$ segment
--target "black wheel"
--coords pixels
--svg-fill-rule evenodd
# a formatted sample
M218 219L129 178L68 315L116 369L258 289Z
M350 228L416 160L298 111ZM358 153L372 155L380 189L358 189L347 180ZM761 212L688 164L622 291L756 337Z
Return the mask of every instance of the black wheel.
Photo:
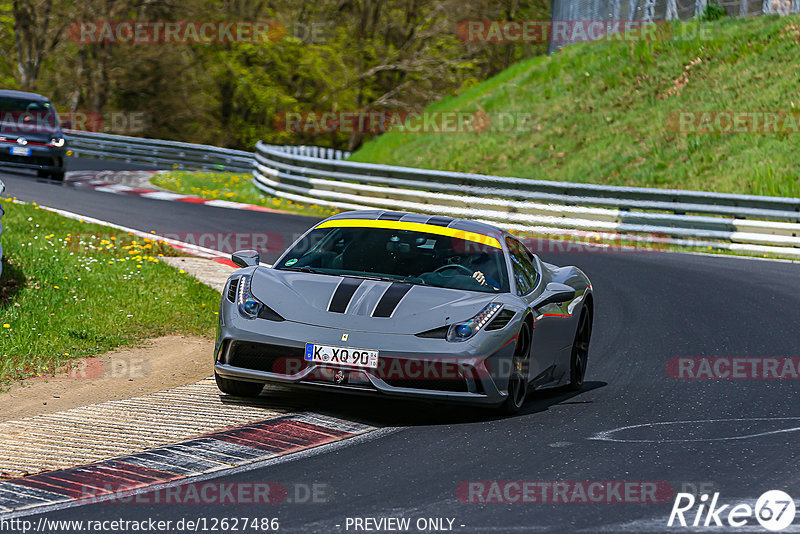
M581 313L578 325L576 336L573 345L570 366L570 381L568 389L574 391L580 390L583 386L589 353L589 346L591 337L592 323L592 318L588 309L584 308Z
M220 377L219 375L215 373L215 378L217 386L222 392L233 396L246 397L255 397L259 396L263 388L263 384L228 379Z
M519 332L516 346L512 361L512 369L509 377L508 390L508 396L505 401L501 406L501 411L506 414L512 415L518 413L521 409L525 401L527 394L527 372L529 364L531 340L531 332L530 327L527 322L524 322Z
M37 176L40 178L46 178L51 179L57 181L63 181L65 176L65 171L61 170L59 171L55 171L37 170Z

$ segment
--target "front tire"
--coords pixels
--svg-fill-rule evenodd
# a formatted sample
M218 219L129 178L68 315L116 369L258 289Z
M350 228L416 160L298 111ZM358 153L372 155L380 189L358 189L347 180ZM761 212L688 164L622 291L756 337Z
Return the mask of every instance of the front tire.
M258 397L263 389L263 384L228 379L221 377L215 372L215 381L220 391L229 395L249 398Z
M579 321L576 336L573 344L570 365L570 382L567 388L572 391L579 391L583 387L589 352L589 345L591 337L592 323L592 318L588 308L583 308Z
M500 408L501 412L508 415L518 414L524 404L527 393L527 372L529 364L531 341L531 330L528 323L524 322L519 332L516 346L512 361L512 369L509 377L508 390L508 396Z

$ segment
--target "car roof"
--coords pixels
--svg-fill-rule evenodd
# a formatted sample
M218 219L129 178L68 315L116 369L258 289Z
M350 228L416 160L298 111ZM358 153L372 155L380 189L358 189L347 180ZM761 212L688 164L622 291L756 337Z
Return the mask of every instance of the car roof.
M506 232L492 225L480 222L443 216L380 210L344 211L325 220L354 219L379 220L386 220L428 224L471 232L495 238L500 242L506 236Z
M49 99L42 95L34 93L14 90L0 90L0 97L23 98L32 100L49 101Z

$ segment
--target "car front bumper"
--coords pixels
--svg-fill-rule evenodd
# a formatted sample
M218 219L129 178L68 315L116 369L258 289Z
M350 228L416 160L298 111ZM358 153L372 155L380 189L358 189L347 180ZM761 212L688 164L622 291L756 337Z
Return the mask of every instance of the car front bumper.
M66 159L67 147L26 146L32 151L29 156L11 154L11 148L19 145L8 143L0 143L0 166L29 169L48 172L64 172L66 168Z
M519 325L511 325L497 332L482 333L480 342L451 343L443 339L420 338L414 335L361 332L345 332L335 329L285 321L275 322L262 319L250 320L242 319L226 301L221 308L221 323L215 351L215 371L220 377L236 380L356 394L493 406L503 403L507 397L508 378L511 372L515 333ZM306 343L380 351L379 368L373 369L308 362L304 358ZM341 339L347 333L347 342Z

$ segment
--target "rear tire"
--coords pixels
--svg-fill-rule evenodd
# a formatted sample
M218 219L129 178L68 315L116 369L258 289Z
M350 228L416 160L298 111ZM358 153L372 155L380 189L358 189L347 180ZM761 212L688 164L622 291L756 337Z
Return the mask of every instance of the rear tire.
M63 170L59 171L55 171L37 170L37 176L40 178L44 178L53 180L58 181L63 181L65 176L65 172Z
M215 371L215 380L218 387L222 392L233 396L253 398L254 397L258 397L263 389L263 384L228 379L220 377Z
M529 364L531 341L531 332L530 327L527 322L523 322L518 335L517 343L512 360L512 369L509 377L508 390L508 395L504 403L499 407L501 412L508 415L518 414L524 404L527 393L527 372Z
M592 326L592 319L590 311L584 307L581 313L575 339L573 344L570 365L570 382L567 388L572 391L578 391L583 388L585 374L588 360Z

